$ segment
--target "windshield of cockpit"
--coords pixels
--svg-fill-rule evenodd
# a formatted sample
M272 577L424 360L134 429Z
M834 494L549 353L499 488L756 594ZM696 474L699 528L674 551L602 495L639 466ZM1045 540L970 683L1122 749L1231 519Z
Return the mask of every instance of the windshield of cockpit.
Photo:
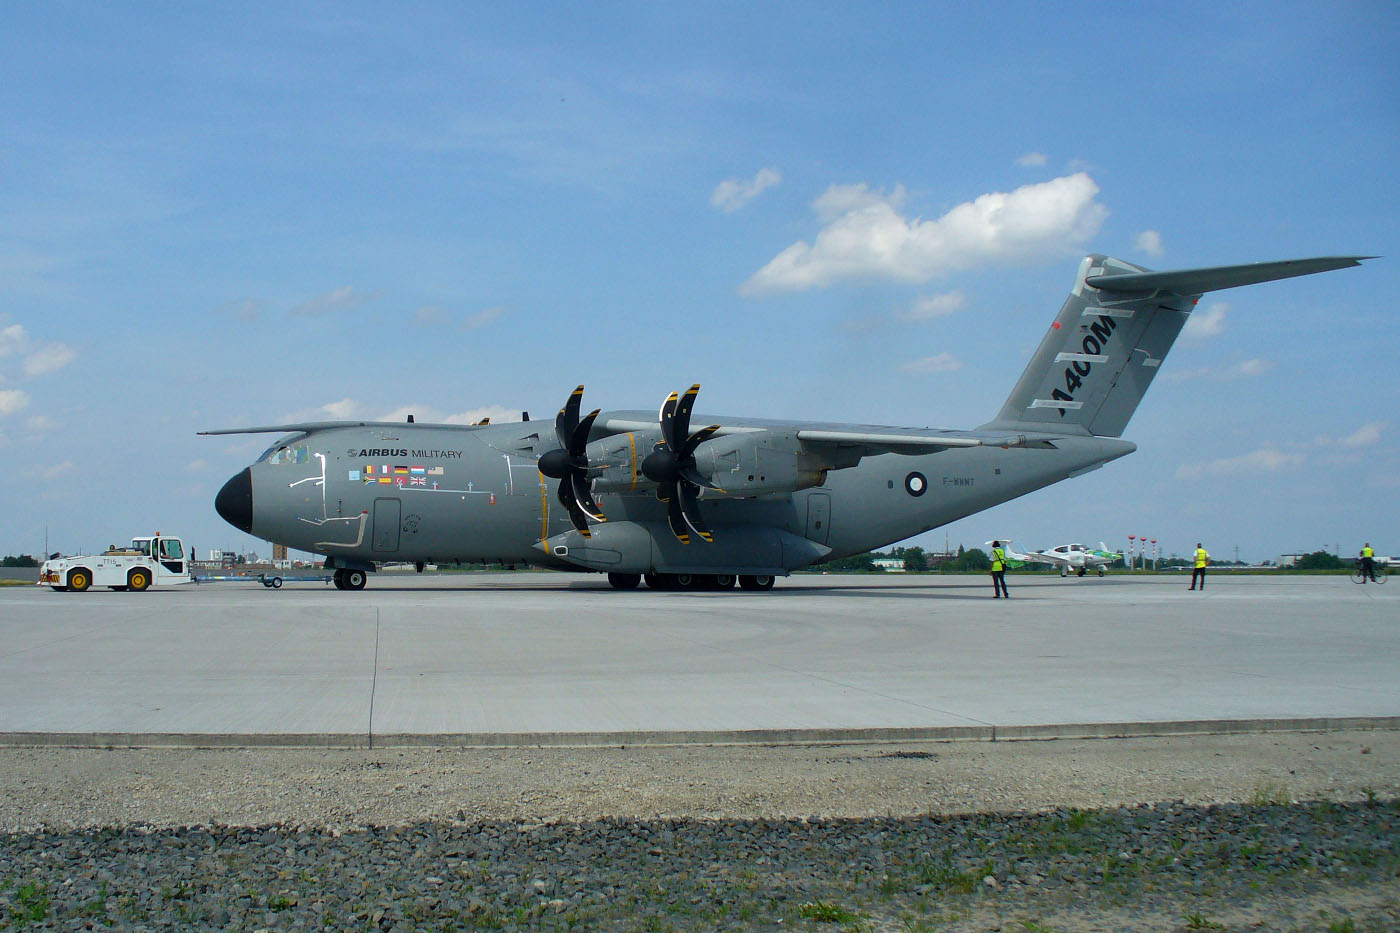
M133 539L131 549L138 552L143 555L150 556L151 548L151 539Z
M283 439L270 447L259 457L257 462L265 462L275 465L294 463L307 463L310 459L309 448L303 443L297 443L306 435L295 435Z

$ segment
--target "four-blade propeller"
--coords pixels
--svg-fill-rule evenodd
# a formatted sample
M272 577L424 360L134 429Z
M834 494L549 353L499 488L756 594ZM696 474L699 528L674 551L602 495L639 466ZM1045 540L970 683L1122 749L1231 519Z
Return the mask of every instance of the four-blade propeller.
M682 395L672 392L660 409L659 418L662 438L640 465L641 474L657 484L656 497L668 505L668 525L679 541L689 545L692 532L708 543L714 539L699 510L698 498L701 488L719 489L697 469L695 454L697 447L720 430L721 425L710 425L693 433L689 431L692 408L700 387L695 383ZM544 453L538 460L538 469L545 476L560 480L556 497L568 512L572 525L586 537L591 537L589 521L602 522L606 519L591 493L590 465L587 452L590 431L601 410L595 410L583 417L579 416L584 386L579 385L556 417L555 428L559 448Z
M691 412L700 387L695 383L680 397L673 391L662 406L659 414L662 438L640 466L642 474L659 485L655 495L668 506L668 523L674 535L683 543L689 544L691 531L707 542L713 542L713 536L704 522L699 509L698 496L701 488L718 488L698 471L694 455L696 448L720 429L720 425L711 425L689 434Z
M566 509L575 528L586 537L592 536L588 524L589 517L600 523L606 520L591 494L588 472L589 464L586 450L591 428L601 409L595 410L580 420L579 415L584 386L580 385L574 391L556 417L555 426L556 436L561 448L549 451L539 458L538 467L542 475L561 480L557 492L558 500Z

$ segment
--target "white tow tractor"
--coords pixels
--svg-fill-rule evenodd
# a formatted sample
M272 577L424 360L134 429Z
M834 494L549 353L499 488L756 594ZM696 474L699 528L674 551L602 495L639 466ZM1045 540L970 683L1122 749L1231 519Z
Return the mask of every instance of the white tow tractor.
M99 555L55 558L45 561L40 570L39 585L47 585L58 591L85 591L94 586L105 586L113 590L143 591L153 586L189 583L195 582L182 542L178 537L157 534L150 537L135 537L127 548L114 546Z

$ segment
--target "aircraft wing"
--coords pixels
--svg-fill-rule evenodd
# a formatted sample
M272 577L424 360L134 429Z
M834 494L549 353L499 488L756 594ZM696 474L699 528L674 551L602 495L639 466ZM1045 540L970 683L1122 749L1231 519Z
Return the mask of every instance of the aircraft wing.
M1039 563L1054 566L1073 566L1072 562L1066 558L1061 557L1050 553L1040 552L1031 552L1024 555L1018 555L1019 558L1027 562Z
M293 433L309 433L320 430L351 427L390 428L401 429L407 425L402 421L333 421L309 422L209 430L197 432L199 436L268 433L288 434ZM415 423L406 423L419 428L427 427L469 431L480 427L476 425Z
M1008 448L1053 448L1057 434L1010 434L1002 432L948 430L943 429L785 421L762 421L757 419L725 417L695 414L690 419L692 425L719 425L713 436L720 437L768 432L793 437L807 450L842 448L862 456L890 453L909 455L922 455L950 449L984 446ZM656 416L638 412L616 412L597 419L593 431L593 437L656 429Z

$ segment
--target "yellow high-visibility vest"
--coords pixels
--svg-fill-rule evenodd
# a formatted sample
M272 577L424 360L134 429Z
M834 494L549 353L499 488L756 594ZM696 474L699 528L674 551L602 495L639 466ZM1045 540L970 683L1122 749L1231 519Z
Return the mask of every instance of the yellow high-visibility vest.
M991 569L994 571L1000 571L1004 570L1005 553L1003 548L993 548L992 555L992 564Z
M1374 556L1373 549L1366 545L1361 551L1361 556L1366 558L1370 558Z
M1207 552L1204 548L1198 548L1195 553L1195 568L1201 569L1207 566L1209 556Z

